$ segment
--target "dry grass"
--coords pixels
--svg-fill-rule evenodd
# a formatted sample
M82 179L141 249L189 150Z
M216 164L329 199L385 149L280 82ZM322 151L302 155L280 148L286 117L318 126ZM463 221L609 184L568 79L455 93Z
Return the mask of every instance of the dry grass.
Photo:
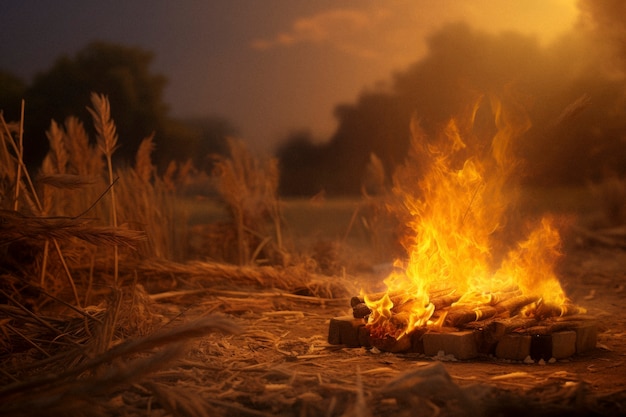
M254 410L202 395L208 381L196 381L182 365L190 349L209 334L240 332L237 325L219 315L207 315L214 310L225 312L261 307L270 310L278 303L295 302L325 307L337 302L345 305L348 294L342 282L313 274L308 266L253 267L263 257L275 257L282 251L281 221L276 193L278 175L275 161L255 160L240 143L231 142L231 158L218 161L220 191L239 229L239 262L251 265L242 267L212 262L178 263L186 257L187 220L176 205L175 191L193 167L174 164L160 177L151 161L153 137L143 139L133 167L116 168L112 159L118 140L107 97L93 94L91 113L98 136L92 142L80 121L69 117L63 125L53 122L47 134L51 149L33 178L22 161L22 125L0 119L0 415L35 416L45 409L47 414L75 416L119 414L122 406L126 415L227 415L225 410L254 415ZM185 315L178 300L197 300L199 296L219 300L212 308ZM188 382L182 386L174 382L179 378Z
M236 232L237 240L237 257L236 262L240 265L246 265L261 262L261 255L265 254L264 261L273 264L284 264L288 263L283 245L280 207L277 193L279 177L277 160L273 158L265 160L253 156L247 149L242 141L230 138L228 142L230 151L230 158L220 158L215 162L213 177L215 178L217 191L225 204L231 217L231 224Z

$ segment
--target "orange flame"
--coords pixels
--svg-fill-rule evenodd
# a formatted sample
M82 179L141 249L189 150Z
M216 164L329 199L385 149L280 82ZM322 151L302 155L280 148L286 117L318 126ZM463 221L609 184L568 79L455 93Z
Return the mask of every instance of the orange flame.
M397 174L394 192L400 196L410 216L409 224L411 233L405 244L408 256L405 262L395 261L401 272L394 272L383 281L388 289L383 297L364 296L364 300L372 312L367 320L371 335L382 338L390 336L398 339L419 327L440 325L433 321L434 306L430 297L437 291L455 292L461 296L456 304L473 308L496 303L502 293L514 291L522 295L535 296L558 306L565 302L565 295L552 268L559 254L560 236L548 218L542 219L519 244L508 249L498 238L502 239L516 188L510 184L518 162L512 157L512 141L528 129L530 125L527 119L515 120L503 111L499 103L494 102L495 134L487 145L465 134L456 120L451 120L436 144L430 144L415 123L412 127L412 153L423 147L427 158L427 173L415 184L407 183L408 172ZM469 125L473 125L479 107L477 102L469 119ZM405 166L404 171L411 171L411 166Z

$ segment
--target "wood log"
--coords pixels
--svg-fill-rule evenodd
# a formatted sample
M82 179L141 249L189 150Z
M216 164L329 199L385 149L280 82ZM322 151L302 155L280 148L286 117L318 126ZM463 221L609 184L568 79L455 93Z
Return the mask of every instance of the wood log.
M596 347L598 335L598 326L596 322L591 320L581 321L575 329L577 335L576 344L576 353L580 354L594 349Z
M582 314L587 311L583 308L579 307L572 304L561 304L563 305L549 304L541 303L535 311L535 316L540 320L547 319L553 317L563 317L570 316L578 314Z
M400 300L400 302L407 299L409 294L404 290L395 290L397 291L375 293L367 294L368 298L373 301L377 301L383 298L387 294L392 301L396 300ZM456 293L454 289L447 288L445 289L439 289L431 291L428 291L429 298L434 299L447 296ZM351 300L351 307L359 303L364 302L364 296L354 296Z
M514 316L524 307L532 303L536 302L539 298L535 296L529 296L522 295L502 301L494 306L498 311L498 315L507 312L508 312L510 316Z
M390 297L393 304L391 311L395 314L408 310L412 309L414 304L419 303L413 298L406 298L406 294L401 295L393 295ZM351 300L351 305L353 309L353 314L355 318L363 318L371 314L371 310L363 300L362 302L360 297L353 297ZM427 306L423 306L424 309Z
M501 303L505 301L522 295L521 289L520 291L516 286L515 289L507 290L499 292L493 293L491 295L491 300L489 305L496 305Z
M473 321L477 321L504 314L511 316L515 315L521 308L536 301L538 297L524 296L520 296L514 297L501 302L493 306L482 306L472 309L463 308L462 306L458 308L451 308L445 320L446 325L454 327L458 327Z
M540 335L555 333L560 331L575 330L587 324L597 326L596 321L588 318L573 318L569 320L566 318L559 317L557 318L551 318L540 321L537 326L531 326L523 330L526 331L524 332Z
M362 298L355 296L351 298L350 303L351 307L353 308L360 304L364 304L364 300Z
M372 313L371 312L370 308L363 302L353 306L353 314L354 318L364 318L370 315Z
M485 340L490 343L496 342L502 339L506 335L514 332L518 330L525 329L529 327L534 326L537 322L536 318L514 317L512 318L498 319L494 320L485 327L484 334Z
M397 353L405 352L410 350L412 345L412 338L406 335L397 339L391 336L387 336L383 338L379 338L371 337L370 340L371 345L384 352Z
M435 306L435 311L440 310L450 306L461 298L461 296L456 294L448 294L437 297L430 299L431 303Z
M363 318L371 314L371 310L360 297L351 297L350 303L353 310L353 316L356 318ZM430 301L434 306L436 311L448 307L460 299L460 295L452 294L447 294L445 295L441 295L430 300ZM416 301L411 298L405 300L401 299L399 295L394 295L391 300L394 304L392 312L396 313L412 307L407 305Z
M459 327L470 322L486 319L495 316L497 312L496 308L492 306L483 306L472 309L465 309L461 308L457 309L451 309L448 314L444 322L447 326L455 327Z

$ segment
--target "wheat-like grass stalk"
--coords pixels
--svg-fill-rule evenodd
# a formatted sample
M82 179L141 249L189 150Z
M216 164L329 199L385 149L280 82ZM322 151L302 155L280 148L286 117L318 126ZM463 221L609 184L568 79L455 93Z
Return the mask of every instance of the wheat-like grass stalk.
M80 189L88 185L91 185L95 182L90 178L72 174L50 174L46 175L40 175L37 179L38 184L41 184L53 187L60 190L75 190Z
M20 172L20 177L14 177L15 187L21 187L22 176L26 179L30 193L24 195L24 197L31 206L31 210L36 211L41 211L42 206L35 189L33 182L25 165L23 159L19 144L20 140L19 139L17 144L11 133L11 130L2 115L0 113L0 119L4 131L4 135L11 146L12 149L16 156L15 162L16 166L22 167L18 172L17 167L15 173ZM10 153L7 148L7 155ZM6 160L11 158L8 155ZM22 126L23 122L20 122L20 126Z
M273 239L278 252L282 255L281 213L277 193L279 177L278 162L275 158L264 160L253 156L242 141L229 138L230 158L220 158L214 165L213 177L216 181L216 188L229 209L237 233L238 255L238 263L241 265L253 262L264 247ZM267 239L268 233L263 230L263 225L268 219L272 222L274 235ZM252 252L250 246L253 241L251 237L258 237L260 241Z
M90 184L106 186L101 175L105 168L105 164L102 152L98 146L89 144L89 138L82 123L75 117L68 117L64 123L66 140L66 145L69 156L69 161L68 172L75 175L84 185ZM93 204L98 197L97 189L101 187L85 187L82 192L74 192L69 194L69 196L75 204L71 207L79 207L83 209ZM103 210L98 206L94 215L96 217L102 217ZM63 188L71 189L69 182Z
M22 100L22 110L18 143L15 142L3 117L1 118L5 133L17 156L17 166L22 167L16 172L20 175L15 177L15 189L21 188L21 179L22 175L25 177L30 188L30 192L27 196L31 196L38 212L43 213L44 207L37 193L32 180L23 160L22 144L24 111L24 105ZM63 266L78 306L80 307L80 301L75 284L60 247L54 237L52 240L59 258ZM47 263L48 248L46 243L45 251L44 264ZM40 277L40 281L44 281L45 266ZM18 208L17 197L13 207Z
M66 176L66 172L69 160L69 155L66 148L65 133L57 123L53 120L49 129L46 133L49 141L50 150L44 159L41 170L45 178L49 179L56 176ZM42 203L43 201L42 213L44 216L50 214L54 208L56 214L61 214L65 212L65 206L70 203L65 193L54 192L53 188L49 185L44 185ZM80 306L80 298L69 267L62 253L61 247L56 239L51 239L67 277L71 288L78 305ZM49 257L49 250L50 240L46 238L44 244L44 250L40 275L40 286L44 286ZM53 184L59 185L58 181Z
M156 168L152 162L151 155L154 148L153 134L143 140L138 149L135 165L131 168L125 167L116 171L119 180L116 185L117 196L124 196L118 199L116 208L118 223L132 225L146 232L147 239L138 246L138 253L149 258L156 257L162 257L171 260L184 258L186 245L181 243L185 241L186 225L186 216L176 205L175 194L179 184L185 179L180 177L186 174L191 168L184 164L179 171L178 166L175 162L170 163L167 172L161 177L157 175Z
M2 128L0 131L0 175L7 180L11 184L15 182L15 177L17 170L15 158L11 154L8 147L8 143L12 140L10 138L11 134L9 125L4 120L2 112L0 110L0 118L2 122ZM3 195L9 196L9 189L5 188L8 184L3 183ZM3 207L9 209L9 204ZM11 201L11 207L13 207L13 202ZM13 194L16 191L12 190ZM2 203L5 203L4 199Z
M23 161L23 131L24 109L24 99L21 102L21 108L19 130L18 157L20 161ZM17 168L15 190L14 210L18 211L19 205L19 193L21 188L19 179L21 178L22 163L17 164Z
M92 92L91 96L92 108L87 108L92 116L97 135L97 142L106 159L107 163L109 184L112 185L114 182L112 156L116 149L118 137L116 131L116 127L111 117L109 99L104 95L100 95ZM111 221L114 228L118 227L116 207L115 189L112 187L110 191L111 201ZM114 244L114 281L117 285L119 277L119 259L118 246Z
M46 134L49 142L50 150L45 157L42 163L41 171L43 176L65 175L68 161L68 154L65 145L64 133L57 123L53 120ZM64 193L55 193L50 187L46 186L43 189L43 194L42 198L43 204L43 211L42 215L46 216L52 214L61 214L65 212L64 205L68 203ZM52 213L52 208L56 209L56 213ZM53 201L55 196L58 197L57 201Z
M134 169L138 177L147 184L149 183L153 176L155 170L152 162L151 155L154 149L154 133L141 142L136 155L136 161Z
M68 149L70 166L74 169L74 173L80 176L87 177L94 177L100 175L103 169L102 152L99 147L90 145L88 136L85 130L83 123L77 118L72 116L67 118L64 124L67 138L66 144Z
M17 123L7 123L1 111L0 112L0 120L2 127L1 141L2 161L0 165L0 173L13 184L13 200L7 201L6 208L10 206L15 210L20 209L20 198L24 200L29 209L33 212L39 211L40 205L34 187L23 160L23 123L24 111L22 102L22 109L21 120ZM28 187L23 184L23 178L27 181ZM17 141L12 135L17 134ZM10 194L7 189L5 195L7 196ZM29 188L33 194L26 192Z
M65 174L69 160L69 156L65 142L65 135L61 127L53 120L52 120L50 128L46 133L49 141L50 151L44 160L48 162L51 166L48 170L57 174Z

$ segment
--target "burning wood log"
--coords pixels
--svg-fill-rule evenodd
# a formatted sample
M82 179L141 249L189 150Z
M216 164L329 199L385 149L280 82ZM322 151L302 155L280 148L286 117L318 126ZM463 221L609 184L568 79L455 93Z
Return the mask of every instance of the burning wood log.
M448 290L446 291L437 291L438 295L431 298L430 301L434 306L436 311L448 307L461 298L461 296ZM351 298L350 304L353 309L353 314L354 318L364 318L371 314L371 309L367 306L362 297L355 296ZM417 301L412 298L407 299L405 293L398 292L394 292L389 296L394 305L391 311L397 311L399 308L406 309L408 304ZM384 294L376 294L367 297L377 301L384 296ZM443 295L438 294L443 293Z
M445 320L445 324L451 327L458 327L473 321L483 320L498 315L506 313L510 316L513 316L523 307L537 301L538 297L525 296L521 295L503 301L493 306L482 306L472 309L463 308L455 309L451 309Z
M482 306L470 310L462 309L458 309L454 311L450 311L447 316L444 323L448 326L453 327L459 327L465 324L475 321L489 318L495 316L497 312L496 308L489 306Z
M406 290L395 290L397 291L383 292L367 294L368 299L373 301L377 301L381 299L386 295L391 299L394 304L406 301L408 297L410 299L409 295ZM449 288L444 289L438 289L428 290L429 297L433 300L442 297L451 296L456 290ZM353 296L350 302L352 307L360 303L365 303L364 296ZM460 296L456 299L460 298Z
M490 294L491 301L490 299L489 305L493 306L501 303L512 298L517 297L523 295L522 291L517 287L513 288L509 289L495 293Z
M587 311L583 308L572 304L564 304L560 305L540 303L535 312L535 316L537 316L539 320L545 319L551 317L562 317L585 313Z
M457 294L448 294L437 297L431 298L431 302L435 307L435 311L448 307L459 300L461 296Z
M522 295L502 301L494 306L498 311L500 313L508 312L510 316L514 316L524 307L539 300L537 296L527 296Z
M438 309L431 318L440 317L439 325L432 327L423 326L403 333L412 310L409 304L418 302L414 300L404 301L400 308L392 307L392 314L382 326L368 327L363 319L372 311L356 296L351 303L355 314L366 315L356 319L350 317L332 320L329 330L329 343L368 347L373 346L385 352L414 352L434 356L443 352L461 360L470 359L481 354L494 354L499 358L513 360L544 360L565 358L577 353L587 352L595 348L597 342L598 326L595 321L584 316L574 316L585 309L569 304L559 306L542 303L538 297L515 295L517 291L498 293L506 299L493 305L485 304L473 309L464 304L450 307L459 297L450 293L430 300ZM517 314L524 307L528 308L524 315Z

